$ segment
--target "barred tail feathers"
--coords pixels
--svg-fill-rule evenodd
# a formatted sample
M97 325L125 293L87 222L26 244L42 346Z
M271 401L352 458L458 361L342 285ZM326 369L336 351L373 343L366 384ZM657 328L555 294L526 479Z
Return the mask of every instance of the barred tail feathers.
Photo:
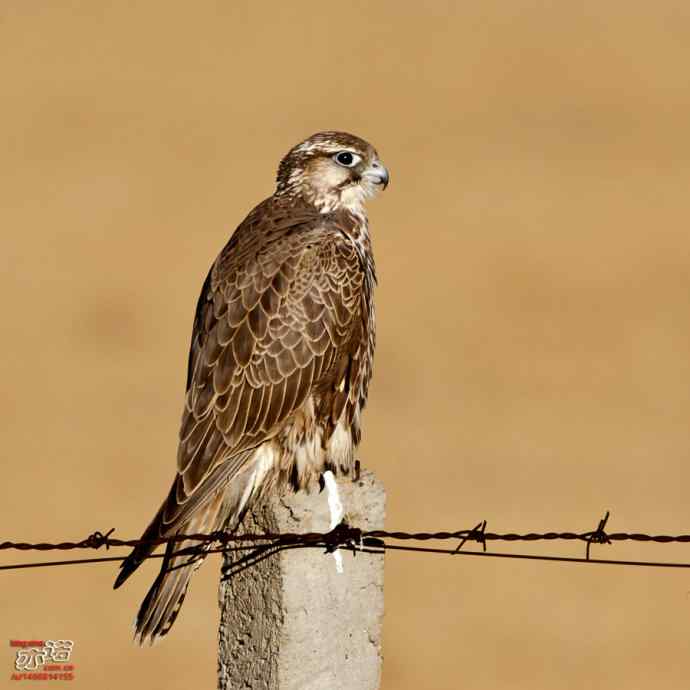
M140 644L153 643L167 634L174 623L185 598L192 574L202 563L207 553L198 548L199 542L194 540L187 540L180 542L168 542L160 572L153 583L141 605L135 621L135 640ZM193 512L182 525L176 525L173 534L204 534L223 529L231 531L236 528L246 510L257 496L272 465L272 455L258 448L242 469L229 480L217 487L210 500ZM135 549L130 556L131 564L125 563L116 583L116 587L134 570L148 553ZM147 533L154 527L153 522Z

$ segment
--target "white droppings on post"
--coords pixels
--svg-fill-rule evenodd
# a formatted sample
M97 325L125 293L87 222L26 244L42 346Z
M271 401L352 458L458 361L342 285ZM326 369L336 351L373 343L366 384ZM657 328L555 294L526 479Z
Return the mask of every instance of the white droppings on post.
M323 478L328 497L328 503L330 514L330 518L329 529L332 530L340 524L344 515L344 509L340 497L336 480L332 471L328 470L323 474ZM337 574L343 574L343 567L342 556L339 549L335 549L332 555L335 561Z

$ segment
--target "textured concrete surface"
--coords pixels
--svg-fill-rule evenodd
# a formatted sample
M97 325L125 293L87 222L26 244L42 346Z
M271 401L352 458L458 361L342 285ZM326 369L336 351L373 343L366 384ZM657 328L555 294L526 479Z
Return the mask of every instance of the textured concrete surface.
M219 658L219 689L248 688L259 690L375 690L379 687L381 671L381 628L383 612L383 555L343 552L344 574L337 574L333 557L318 549L294 549L272 554L220 582L221 616ZM251 512L245 519L242 530L246 532L294 532L329 531L328 495L324 492L285 496ZM348 523L363 529L381 529L384 523L385 494L382 486L371 473L365 472L357 483L345 478L338 483ZM224 561L224 570L245 556L245 552L229 552Z

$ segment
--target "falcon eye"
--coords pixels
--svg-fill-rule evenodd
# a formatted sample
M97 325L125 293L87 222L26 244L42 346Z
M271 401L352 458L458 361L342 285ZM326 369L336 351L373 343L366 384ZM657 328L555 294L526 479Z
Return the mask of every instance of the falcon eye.
M344 167L352 167L358 163L361 159L361 157L349 151L341 151L333 156L336 163Z

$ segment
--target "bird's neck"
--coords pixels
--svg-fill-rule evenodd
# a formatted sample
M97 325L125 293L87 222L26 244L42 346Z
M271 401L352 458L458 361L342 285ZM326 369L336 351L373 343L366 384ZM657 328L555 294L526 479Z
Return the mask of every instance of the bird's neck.
M358 223L366 227L368 223L365 202L368 197L367 191L359 184L350 184L341 188L332 188L326 189L322 186L305 183L302 180L298 183L288 184L276 190L276 196L290 197L294 199L299 199L316 208L319 213L326 214L341 212L347 212L357 219Z
M366 226L368 225L366 210L365 206L366 194L360 185L350 185L342 189L335 189L326 193L314 194L311 202L321 213L348 212L357 219L359 224Z

